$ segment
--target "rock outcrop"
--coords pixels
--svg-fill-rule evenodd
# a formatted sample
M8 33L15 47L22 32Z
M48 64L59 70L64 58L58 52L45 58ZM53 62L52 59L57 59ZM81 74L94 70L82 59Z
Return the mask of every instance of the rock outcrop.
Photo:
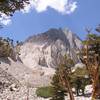
M78 36L70 31L71 30L65 29L51 29L46 32L44 32L44 33L29 37L23 44L21 47L20 52L20 57L23 63L27 66L33 69L35 67L48 67L53 68L57 67L57 63L61 55L65 55L66 54L73 58L74 62L77 63L79 61L77 56L76 52L79 51L82 45L81 41Z

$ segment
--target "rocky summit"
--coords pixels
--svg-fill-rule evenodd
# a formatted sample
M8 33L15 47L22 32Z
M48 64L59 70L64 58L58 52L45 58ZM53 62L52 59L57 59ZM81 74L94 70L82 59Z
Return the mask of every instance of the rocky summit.
M78 60L76 52L79 51L82 45L81 40L79 37L68 29L67 28L63 29L59 28L60 29L51 29L46 32L33 36L31 36L28 38L26 40L20 48L20 57L23 63L27 66L33 69L34 68L43 67L52 68L56 68L57 66L57 62L59 59L61 55L65 55L66 54L73 58L74 62L76 63L80 60Z

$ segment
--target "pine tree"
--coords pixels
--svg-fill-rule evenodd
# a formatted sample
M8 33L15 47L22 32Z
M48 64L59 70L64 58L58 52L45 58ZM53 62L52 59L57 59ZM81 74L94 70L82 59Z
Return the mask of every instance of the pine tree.
M68 92L70 96L70 100L74 100L74 98L71 88L70 79L69 75L70 77L71 70L71 66L75 65L74 64L72 60L70 58L69 60L67 56L66 56L64 57L63 58L60 63L53 78L52 85L54 89L54 94L52 98L50 99L53 100L65 100L65 98L64 98L67 93Z
M52 81L53 91L53 97L49 100L64 100L65 92L65 90L62 83L61 84L61 80L59 78L59 69L57 69Z
M87 69L88 71L90 76L93 83L93 87L92 98L96 99L98 94L99 95L100 95L98 91L100 91L99 83L100 85L99 80L100 74L99 76L100 64L100 36L96 34L94 34L88 33L87 39L84 41L83 54L82 52L83 56L83 58L85 65L86 63Z
M27 3L28 5L29 1L30 0L0 0L0 14L3 13L7 15L11 15L12 16L15 11L18 10L19 10L24 8L24 4Z
M81 91L81 95L84 95L85 94L84 91L85 93L84 89L85 91L85 86L91 84L91 81L89 77L87 76L89 76L88 73L88 72L85 66L84 67L78 68L75 69L72 73L70 77L70 80L72 85L75 89L77 95L80 95L80 89Z

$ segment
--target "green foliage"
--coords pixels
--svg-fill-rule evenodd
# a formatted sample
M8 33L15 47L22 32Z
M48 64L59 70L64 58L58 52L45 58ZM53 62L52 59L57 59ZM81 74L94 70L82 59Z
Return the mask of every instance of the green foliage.
M55 75L53 76L52 83L51 83L54 90L53 91L53 95L51 99L49 100L64 100L64 97L66 92L64 87L63 84L59 78L59 67L56 71Z
M16 10L20 10L20 9L24 8L24 3L30 3L28 1L30 0L0 0L0 12L5 14L8 15L12 15Z
M97 59L97 61L100 65L99 61L100 57L100 35L94 34L88 34L86 40L84 41L83 42L84 45L80 53L80 57L84 64L86 64L87 62L87 53L88 55L88 63L92 64L96 65L95 64L95 60ZM93 63L91 63L91 62L92 62Z
M53 97L49 100L65 100L65 98L64 98L68 91L66 85L65 87L65 83L67 85L65 81L69 81L69 77L71 72L71 67L74 66L74 63L72 59L65 55L64 58L63 56L60 62L57 69L56 70L54 77L53 75L52 83L51 83L53 87L54 91L53 92ZM70 85L70 82L69 83Z
M78 96L81 89L82 92L82 95L84 95L85 86L91 84L91 80L89 76L89 74L86 68L87 67L82 67L84 68L78 68L73 72L70 74L70 80L69 80L72 87L75 88L75 92Z
M47 87L41 87L36 90L36 92L37 96L41 97L46 98L52 97L53 93L53 87L49 86Z
M54 94L53 97L49 100L65 100L64 95L65 97L64 92L65 91L58 91L60 92L56 92L55 96Z
M98 82L100 75L99 77L100 73L99 75L100 71L99 73L100 69L100 35L94 34L88 34L87 39L84 41L86 41L84 45L86 45L84 47L83 60L84 62L87 66L87 68L91 77L91 78L93 85L93 90L92 95L93 93L92 98L96 98L96 95L99 95L99 92L97 91L100 91L99 88L99 83L100 85L99 80ZM100 32L100 25L96 30L96 31Z
M90 74L88 72L86 68L87 67L82 67L84 68L77 68L72 74L73 77L85 77L85 76Z
M83 44L86 45L86 44L90 45L94 45L98 43L100 43L100 35L94 34L88 34L87 37L87 39L83 41Z
M0 57L10 57L13 51L12 47L8 40L6 39L0 38Z
M82 68L77 68L70 76L70 81L73 87L76 87L76 84L77 78L80 78L81 83L82 81L81 87L84 87L84 89L86 85L90 84L91 80L90 82L89 74L86 68L84 67Z

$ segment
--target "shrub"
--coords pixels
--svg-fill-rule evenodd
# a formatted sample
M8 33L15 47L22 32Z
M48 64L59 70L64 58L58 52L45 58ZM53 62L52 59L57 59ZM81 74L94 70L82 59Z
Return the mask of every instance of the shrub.
M5 57L3 58L8 57L10 57L12 54L12 50L13 52L12 46L8 40L6 39L0 38L0 57Z
M45 87L39 87L36 91L37 96L41 97L46 98L52 97L53 93L53 87L49 86Z

